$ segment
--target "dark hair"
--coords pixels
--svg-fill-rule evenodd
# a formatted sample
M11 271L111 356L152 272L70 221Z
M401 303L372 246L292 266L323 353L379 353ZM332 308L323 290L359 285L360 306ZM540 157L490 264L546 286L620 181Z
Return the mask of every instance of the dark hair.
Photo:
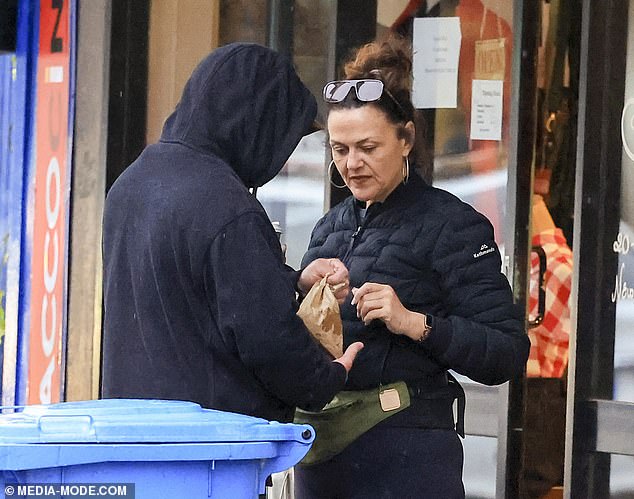
M381 79L390 95L386 95L386 91L378 101L364 102L358 100L354 92L350 92L343 102L328 104L328 109L357 108L366 105L373 105L384 112L389 121L399 126L397 132L401 138L405 138L407 134L404 125L411 120L415 125L416 130L415 137L408 137L415 146L409 156L419 167L423 176L426 180L431 181L431 172L433 167L426 146L426 123L421 113L414 108L411 98L412 76L412 50L410 44L405 38L391 31L387 36L364 45L354 51L350 59L343 65L343 77L347 79ZM394 104L390 94L399 104Z

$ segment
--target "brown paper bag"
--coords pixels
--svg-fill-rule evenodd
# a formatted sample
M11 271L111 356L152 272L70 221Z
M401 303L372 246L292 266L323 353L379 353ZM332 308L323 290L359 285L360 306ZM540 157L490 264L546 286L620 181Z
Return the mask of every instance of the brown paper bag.
M331 288L326 281L328 277L324 277L320 282L315 283L302 302L298 311L298 315L303 321L308 329L316 340L335 358L341 357L343 353L343 332L338 303Z

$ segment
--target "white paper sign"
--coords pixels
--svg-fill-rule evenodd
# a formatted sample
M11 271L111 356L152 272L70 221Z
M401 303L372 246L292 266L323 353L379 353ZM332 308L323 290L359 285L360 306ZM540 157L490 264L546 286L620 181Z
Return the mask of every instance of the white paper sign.
M457 108L457 100L458 66L461 41L460 21L458 17L446 17L444 18L415 18L413 22L413 85L412 98L415 108Z
M499 80L473 80L472 85L471 120L471 129L470 138L477 140L501 140L502 130L503 90L503 81Z

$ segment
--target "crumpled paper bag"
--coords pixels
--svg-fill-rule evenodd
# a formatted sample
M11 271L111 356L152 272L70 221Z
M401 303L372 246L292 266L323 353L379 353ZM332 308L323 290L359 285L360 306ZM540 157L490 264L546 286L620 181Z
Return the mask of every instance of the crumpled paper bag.
M315 283L302 302L300 306L297 315L301 318L312 335L334 358L340 358L343 354L343 329L340 314L339 305L330 287L327 283L327 276L320 281Z

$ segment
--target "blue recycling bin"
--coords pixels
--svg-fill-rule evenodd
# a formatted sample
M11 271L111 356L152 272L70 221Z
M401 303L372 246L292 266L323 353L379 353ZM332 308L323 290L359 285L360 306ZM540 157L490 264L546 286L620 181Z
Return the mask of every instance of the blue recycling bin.
M128 484L126 497L141 499L178 498L251 499L264 492L267 476L288 469L301 460L308 451L314 439L314 430L308 425L284 424L232 413L206 409L192 402L156 400L112 399L29 406L20 412L0 415L0 492L6 492L6 487L26 486L53 487L62 484L79 484L95 486ZM130 485L134 492L129 495Z

